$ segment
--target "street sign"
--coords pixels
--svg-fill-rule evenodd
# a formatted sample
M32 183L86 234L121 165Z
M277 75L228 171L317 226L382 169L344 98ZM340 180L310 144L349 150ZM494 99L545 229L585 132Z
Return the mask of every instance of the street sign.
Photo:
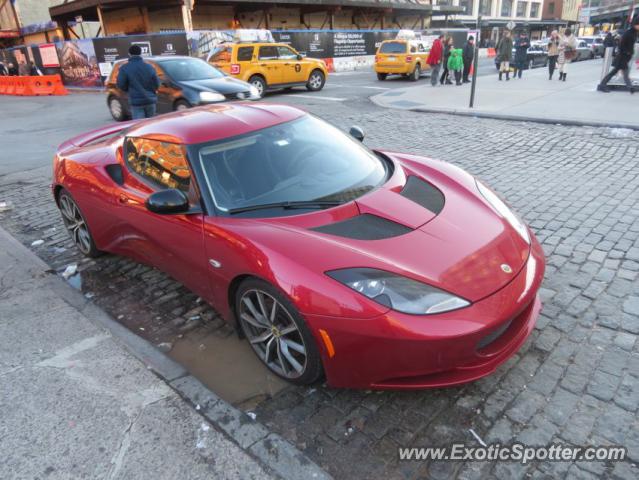
M512 30L516 27L516 23L514 21L510 20L506 25L506 27L508 30Z

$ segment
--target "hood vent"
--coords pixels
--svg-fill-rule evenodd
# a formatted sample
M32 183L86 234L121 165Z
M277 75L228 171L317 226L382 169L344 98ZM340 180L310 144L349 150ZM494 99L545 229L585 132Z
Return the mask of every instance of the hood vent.
M342 221L313 228L312 230L323 233L359 240L380 240L399 236L411 232L411 228L375 215L367 214L362 214Z
M437 215L442 211L445 202L445 198L442 192L429 183L422 180L415 176L409 176L405 185L400 194L406 198L416 203Z

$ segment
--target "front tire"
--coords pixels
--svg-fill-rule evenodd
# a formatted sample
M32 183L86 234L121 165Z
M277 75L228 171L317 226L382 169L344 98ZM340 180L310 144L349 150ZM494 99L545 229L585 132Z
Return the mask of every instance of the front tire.
M259 75L253 75L253 76L249 78L249 83L257 89L260 98L264 96L265 92L266 92L267 86L265 79Z
M377 73L377 79L380 81L385 81L387 77L387 74L385 73Z
M114 120L119 122L126 120L127 116L124 106L120 100L116 96L111 96L108 101L109 110Z
M316 382L323 374L321 359L316 342L304 320L290 300L272 285L260 279L250 278L240 284L235 300L235 312L244 334L257 356L270 371L289 382L300 385L306 385Z
M324 86L325 82L325 76L323 72L319 70L315 70L311 72L306 85L307 90L312 91L317 91L321 90Z
M176 111L183 111L188 109L192 107L191 106L190 103L185 100L181 99L182 100L178 100L174 103L173 110Z
M419 64L416 64L415 68L411 75L410 76L410 80L414 82L419 80L421 75L421 68Z
M59 194L58 203L64 224L77 248L86 256L92 258L98 257L103 253L96 247L87 223L77 204L68 191L62 189Z

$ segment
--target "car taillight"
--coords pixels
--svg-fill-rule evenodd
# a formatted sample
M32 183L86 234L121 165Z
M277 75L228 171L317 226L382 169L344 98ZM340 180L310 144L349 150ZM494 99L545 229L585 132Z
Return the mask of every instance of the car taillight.
M376 55L375 57L375 61L377 64L380 60L380 57Z
M238 64L232 64L231 67L230 73L233 74L239 74L240 72L240 65Z
M413 57L409 55L408 54L405 58L406 63L408 63L412 62L413 58Z

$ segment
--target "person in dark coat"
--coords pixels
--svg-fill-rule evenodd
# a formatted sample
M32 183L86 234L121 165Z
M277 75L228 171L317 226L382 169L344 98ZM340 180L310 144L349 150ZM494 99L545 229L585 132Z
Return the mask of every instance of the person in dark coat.
M506 80L510 79L509 75L510 71L510 63L512 59L512 53L513 43L509 32L505 31L502 37L499 41L496 48L497 50L497 57L499 60L499 80L502 81L502 74L505 73L506 75Z
M615 45L614 39L612 33L610 32L608 32L605 37L603 42L604 48L614 47Z
M602 80L596 89L603 92L608 92L611 90L607 85L610 80L621 70L625 83L631 94L635 92L635 89L630 78L629 73L630 68L629 64L634 55L634 50L639 30L639 15L633 19L629 29L623 34L619 43L618 51L613 62L613 68Z
M18 72L19 73L17 68L14 63L9 63L8 66L8 75L11 76L18 76Z
M470 83L469 76L472 64L474 60L475 47L474 40L474 36L469 36L465 45L464 45L462 57L464 66L463 69L463 83Z
M444 41L442 62L443 68L443 72L440 78L440 84L452 85L452 81L448 78L449 76L448 61L450 54L451 50L453 47L453 41L451 37L447 37Z
M513 78L522 78L522 74L523 70L527 68L528 58L528 49L530 46L530 41L528 37L525 33L520 33L515 41L514 46L515 50L514 67L514 71Z
M439 76L439 71L441 66L443 49L442 42L444 35L442 34L436 39L435 39L431 47L427 61L428 65L430 66L431 72L431 82L432 86L436 86Z
M130 57L127 63L120 68L117 79L117 87L128 94L129 104L131 108L131 115L133 119L149 118L154 116L156 112L157 96L157 91L160 85L160 81L154 68L150 64L145 63L141 55L141 48L137 45L132 45L129 49L129 53Z

